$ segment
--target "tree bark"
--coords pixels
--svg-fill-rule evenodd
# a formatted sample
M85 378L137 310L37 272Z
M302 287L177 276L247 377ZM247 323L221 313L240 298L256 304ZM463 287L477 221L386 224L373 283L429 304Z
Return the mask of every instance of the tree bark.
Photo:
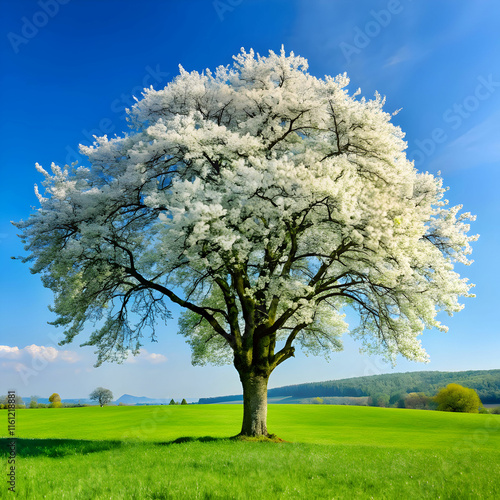
M253 437L260 436L267 436L267 388L269 377L257 375L250 373L240 373L240 377L243 387L243 407L244 407L242 427L240 435Z

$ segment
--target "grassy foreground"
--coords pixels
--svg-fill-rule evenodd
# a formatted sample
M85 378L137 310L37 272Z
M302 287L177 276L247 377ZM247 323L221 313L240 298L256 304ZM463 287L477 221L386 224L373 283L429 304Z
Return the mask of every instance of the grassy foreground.
M192 406L81 408L52 410L22 410L17 412L17 436L16 489L18 498L66 498L82 499L105 498L234 498L238 499L299 498L500 498L500 416L455 414L437 412L338 406L301 405L271 406L269 410L269 429L291 443L236 442L226 439L239 431L242 407L230 405ZM5 465L7 439L0 441L0 455ZM7 498L7 489L5 481L0 487L0 497Z

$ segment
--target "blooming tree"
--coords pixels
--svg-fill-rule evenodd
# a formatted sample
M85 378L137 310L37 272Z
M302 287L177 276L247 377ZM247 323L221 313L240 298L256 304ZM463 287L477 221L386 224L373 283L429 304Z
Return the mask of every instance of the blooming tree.
M89 399L97 401L100 406L102 407L107 404L113 401L113 396L112 392L108 389L102 387L98 387L89 395Z
M90 166L51 166L51 173L36 165L45 178L43 195L35 188L41 207L28 220L18 222L34 273L41 273L44 285L54 291L55 325L64 326L67 344L91 321L96 328L86 345L97 346L98 364L138 352L144 330L155 338L155 323L169 318L168 301L184 307L179 329L193 349L193 363L233 363L241 379L244 396L242 435L267 435L267 383L272 370L294 355L296 345L315 355L341 350L340 335L348 330L342 310L351 305L360 315L360 325L351 332L372 352L381 352L393 360L398 353L416 362L428 359L417 337L426 328L446 329L435 317L439 309L452 313L462 308L457 298L470 296L470 285L454 271L454 262L468 264L472 236L468 236L470 213L459 214L461 206L447 207L441 179L427 173L418 173L405 155L404 133L391 123L391 115L383 110L384 100L377 93L373 101L358 97L361 91L349 95L347 76L317 78L308 73L305 58L270 52L267 58L242 50L232 65L201 73L181 71L164 90L145 89L143 96L127 113L132 131L116 138L97 137L92 147L80 146Z

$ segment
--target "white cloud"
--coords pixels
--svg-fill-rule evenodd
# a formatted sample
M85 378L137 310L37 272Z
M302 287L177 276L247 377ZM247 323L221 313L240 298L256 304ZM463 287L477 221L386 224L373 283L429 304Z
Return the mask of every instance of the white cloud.
M12 347L4 345L0 345L0 358L4 358L11 359L20 357L21 353L21 352L17 346Z
M18 346L12 346L0 345L0 358L9 359L30 359L43 360L46 362L53 362L58 359L65 362L74 363L80 359L80 357L76 352L67 350L61 351L51 346L41 346L33 344L20 349Z
M152 364L157 364L162 363L167 361L167 357L161 354L157 353L150 353L145 349L141 349L140 354L134 356L130 353L124 363L135 364L139 362L144 362Z
M33 344L29 346L26 346L23 350L29 354L33 358L41 358L49 362L53 361L59 356L59 351L53 347L40 346Z
M61 362L74 364L83 358L77 352L69 350L60 350L54 347L33 344L20 349L18 346L12 346L0 345L0 359L24 361L26 363L34 362L39 364L41 360L44 365L48 363ZM131 364L141 363L158 364L166 362L167 358L163 354L157 353L149 353L146 349L142 349L139 355L134 356L130 353L125 362Z
M60 351L60 358L64 361L68 362L69 363L74 363L80 360L81 358L77 353L73 351L66 350L64 351Z
M168 360L167 359L164 355L157 353L152 353L148 355L147 358L150 362L154 364L166 362Z

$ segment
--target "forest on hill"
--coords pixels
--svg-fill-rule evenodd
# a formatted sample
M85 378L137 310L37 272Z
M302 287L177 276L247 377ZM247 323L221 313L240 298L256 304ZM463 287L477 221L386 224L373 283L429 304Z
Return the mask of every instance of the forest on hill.
M424 371L375 375L336 380L299 384L268 389L268 397L280 397L287 396L295 398L334 397L372 397L382 394L386 394L393 400L410 393L423 393L429 396L433 396L443 387L451 383L455 383L476 390L483 404L500 404L500 369L495 370L483 370L454 372ZM200 398L199 404L221 403L241 399L242 395L237 396L226 396L210 398Z

